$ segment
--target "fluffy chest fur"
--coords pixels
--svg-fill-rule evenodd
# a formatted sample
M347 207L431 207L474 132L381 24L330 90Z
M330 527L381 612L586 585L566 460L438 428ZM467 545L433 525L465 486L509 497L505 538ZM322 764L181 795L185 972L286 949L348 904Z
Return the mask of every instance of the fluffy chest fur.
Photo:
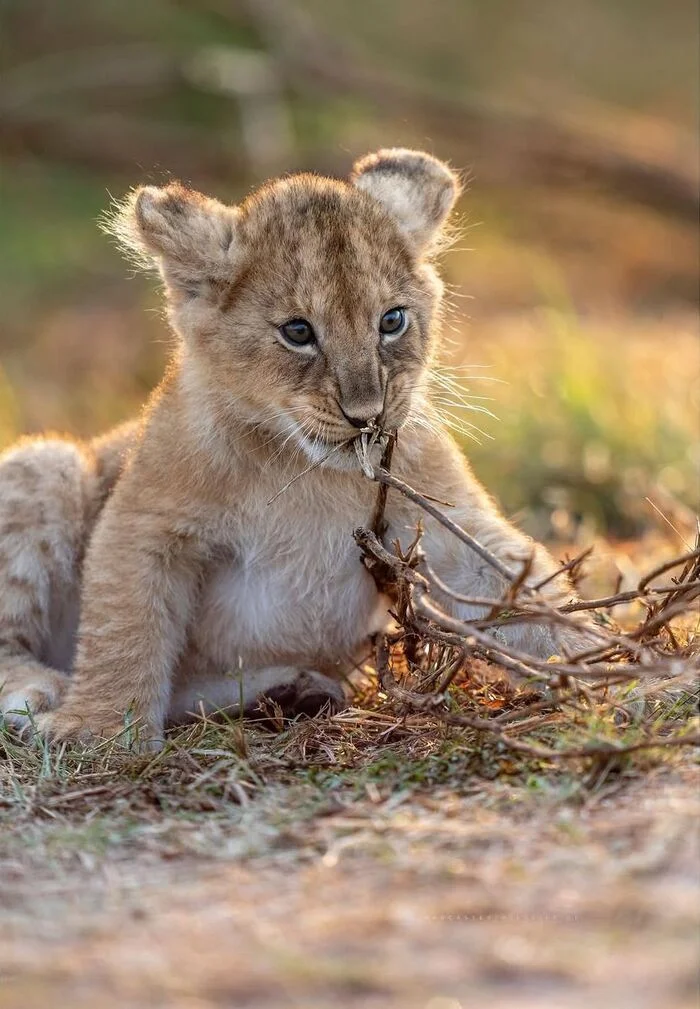
M191 634L197 652L219 669L254 668L270 664L304 665L329 673L353 663L368 637L386 621L386 603L378 594L373 580L363 566L352 533L358 525L368 523L373 503L373 490L348 477L309 474L308 483L291 488L272 505L260 499L270 490L263 481L255 498L237 514L236 533L228 544L229 556L211 563L207 568L197 614Z

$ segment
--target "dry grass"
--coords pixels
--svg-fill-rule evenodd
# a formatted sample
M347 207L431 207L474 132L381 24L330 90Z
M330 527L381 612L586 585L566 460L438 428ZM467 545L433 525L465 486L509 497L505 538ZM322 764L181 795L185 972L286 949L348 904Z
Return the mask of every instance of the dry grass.
M125 762L123 754L52 754L4 741L0 851L4 910L0 920L0 1006L166 1007L400 1007L404 1009L457 1009L466 1005L587 1006L594 999L629 1008L690 1005L697 948L696 851L697 777L686 755L661 751L638 754L602 768L588 761L563 766L510 753L494 739L438 724L434 719L401 714L370 684L359 706L335 717L263 730L252 725L202 723L176 735L156 758Z
M697 730L694 643L698 628L677 614L670 626L687 659L673 680L626 682L619 692L567 689L547 698L477 653L463 663L436 702L433 672L446 658L408 662L401 648L392 654L391 681L405 692L390 697L371 675L359 680L353 706L338 716L290 723L268 708L264 722L204 720L172 734L158 755L135 757L112 743L91 751L25 745L5 731L0 737L0 860L5 908L0 923L0 1008L41 1005L139 1006L380 1007L458 1009L478 999L480 1005L584 1006L594 999L618 1006L684 1006L691 998L696 948L697 777L690 754L662 744ZM627 634L640 624L639 601L627 617ZM564 748L587 754L558 760Z
M694 999L698 945L698 777L694 754L684 747L633 747L697 732L697 683L689 660L674 681L629 681L615 693L565 691L545 699L494 662L472 654L437 704L426 710L388 695L371 675L359 681L353 706L337 716L287 723L269 711L265 723L205 720L172 734L158 755L134 757L112 744L89 752L28 745L0 731L0 1009L42 1009L46 1004L95 1009L219 1009L236 1006L266 1009L464 1009L468 1006L579 1009L597 1002L625 1009L687 1009ZM429 676L396 650L392 658L393 681L426 699L436 692ZM676 615L672 625L680 651L696 643L697 621ZM648 607L635 600L623 606L622 630L630 633L645 617ZM593 751L593 755L557 759L564 748ZM651 567L647 543L635 581ZM629 579L630 556L619 557Z

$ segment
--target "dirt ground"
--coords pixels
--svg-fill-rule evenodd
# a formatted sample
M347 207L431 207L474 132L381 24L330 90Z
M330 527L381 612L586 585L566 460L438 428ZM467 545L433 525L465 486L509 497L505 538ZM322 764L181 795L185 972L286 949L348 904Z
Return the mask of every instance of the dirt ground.
M237 1006L264 1009L347 1007L426 1009L506 1006L561 1009L597 1005L628 1009L697 1006L700 889L697 815L700 804L697 769L688 755L627 779L622 774L572 802L564 788L472 779L462 787L383 788L382 782L367 782L360 794L329 786L313 802L293 784L270 785L251 800L239 795L235 815L218 807L192 815L164 810L98 809L101 785L45 799L40 815L5 824L0 839L0 1009L173 1007L179 1009Z

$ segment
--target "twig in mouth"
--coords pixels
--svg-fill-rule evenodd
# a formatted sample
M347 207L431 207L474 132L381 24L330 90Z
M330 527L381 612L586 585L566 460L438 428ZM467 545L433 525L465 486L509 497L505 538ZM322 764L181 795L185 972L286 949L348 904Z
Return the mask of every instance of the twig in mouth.
M384 517L388 492L388 485L382 482L378 488L375 506L370 527L381 543L388 526ZM396 432L390 432L387 436L380 464L380 469L390 472L393 453L397 438Z
M355 451L361 468L365 476L370 480L374 480L374 469L371 462L370 457L371 450L378 441L385 440L388 436L383 433L381 429L373 422L369 422L366 427L361 430L354 442Z
M355 447L363 473L379 485L370 528L357 528L354 535L380 591L387 592L395 602L392 610L401 633L376 638L376 666L381 686L388 697L408 711L438 719L446 725L470 729L492 737L497 744L533 758L553 761L588 757L605 763L638 750L699 745L700 735L684 731L659 734L656 714L642 724L643 738L587 738L582 745L544 745L538 740L526 741L513 736L554 724L582 726L592 716L603 726L617 725L621 713L627 726L637 719L619 688L632 688L642 680L649 684L645 694L659 690L659 683L685 687L700 661L690 655L690 644L682 651L670 625L671 618L687 612L700 593L700 540L690 553L658 566L640 581L636 590L616 593L605 598L555 607L541 590L564 573L574 579L591 550L586 550L534 585L527 583L532 573L532 558L526 559L518 572L512 570L437 506L429 495L421 493L390 472L394 439L369 427L356 440ZM384 516L389 488L393 488L425 511L501 575L505 583L501 598L472 598L454 591L436 576L426 557L416 551L421 532L407 553L395 542L393 554L383 543L386 524ZM520 683L536 684L547 693L538 701L495 718L486 704L484 715L447 710L454 679L465 672L474 656L516 674ZM576 654L565 654L547 660L535 658L513 646L504 631L515 624L533 620L553 628L560 626L584 635ZM602 611L638 599L648 608L645 619L635 630L621 631L606 616L601 625L582 622L576 611ZM459 620L437 602L434 595L482 609L482 616ZM398 681L392 669L392 648L401 649L401 668L414 678L415 690ZM672 569L681 569L670 585L650 587L652 581ZM384 437L381 465L374 467L369 458L370 451Z
M527 568L517 573L513 572L479 542L432 503L426 496L392 474L385 467L378 467L374 472L374 480L389 487L393 487L422 508L473 550L503 576L511 587L506 599L509 605L517 604L519 594L526 596L529 602L535 599L538 613L521 612L521 616L562 624L568 623L565 610L554 607L540 595L540 588L565 571L578 567L588 552L585 552L569 562L547 579L535 586L526 585ZM647 639L653 631L665 629L669 635L668 619L685 611L700 590L700 546L686 555L661 565L639 582L638 592L644 592L651 579L673 568L684 564L677 592L669 592L655 611L648 614L647 623L623 639L607 633L608 643L642 660L644 652L640 650L637 641ZM597 647L574 657L577 662L606 661L614 656L608 654L608 650ZM581 631L581 625L572 621L570 626Z

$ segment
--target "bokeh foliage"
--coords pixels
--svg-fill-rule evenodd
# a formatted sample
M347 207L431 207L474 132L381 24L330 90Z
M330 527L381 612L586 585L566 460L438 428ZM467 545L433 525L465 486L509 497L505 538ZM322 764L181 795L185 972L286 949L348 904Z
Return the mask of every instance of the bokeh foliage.
M0 0L0 42L3 66L0 94L0 437L5 444L19 433L51 427L89 434L131 414L158 378L169 341L153 284L133 279L95 224L110 200L136 182L178 176L225 199L237 199L267 173L301 167L343 173L355 156L378 144L420 144L464 167L472 179L461 207L463 230L445 264L454 302L449 329L454 363L488 365L480 374L508 384L465 379L472 395L492 395L499 422L477 419L492 440L465 446L479 474L531 531L572 538L593 528L622 535L637 532L654 517L647 496L668 514L683 517L697 502L700 355L696 319L698 250L695 223L675 198L695 169L697 10L690 0L663 6L651 0L544 2L534 6L518 0L388 0L384 2L329 0L99 0ZM567 164L557 162L558 135L573 143ZM631 190L620 164L640 183Z

